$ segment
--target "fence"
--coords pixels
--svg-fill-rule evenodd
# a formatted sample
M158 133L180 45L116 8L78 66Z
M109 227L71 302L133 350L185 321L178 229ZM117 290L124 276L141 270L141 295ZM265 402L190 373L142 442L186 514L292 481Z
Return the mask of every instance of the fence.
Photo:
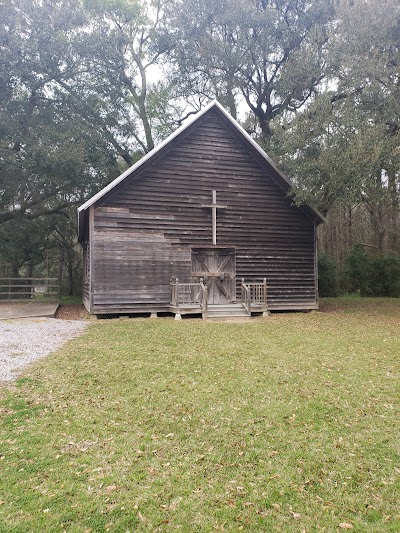
M10 301L41 300L50 301L59 299L59 287L57 278L0 278L0 301Z

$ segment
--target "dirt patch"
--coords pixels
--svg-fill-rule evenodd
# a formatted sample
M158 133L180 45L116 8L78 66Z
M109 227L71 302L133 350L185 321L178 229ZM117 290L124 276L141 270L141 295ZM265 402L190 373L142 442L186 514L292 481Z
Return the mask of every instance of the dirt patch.
M71 320L82 320L89 319L90 316L83 304L61 304L58 309L55 317L56 319Z
M336 303L320 302L319 307L319 311L322 312L326 313L333 312L338 312L343 311L344 307L343 305L340 305Z

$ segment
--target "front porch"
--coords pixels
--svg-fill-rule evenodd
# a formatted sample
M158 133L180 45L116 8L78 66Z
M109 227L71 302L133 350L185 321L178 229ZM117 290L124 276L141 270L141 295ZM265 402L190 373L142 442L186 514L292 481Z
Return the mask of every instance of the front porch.
M202 278L201 277L199 282L189 282L181 283L178 278L171 280L170 286L171 290L171 302L170 309L175 315L176 320L180 319L182 315L201 314L203 319L224 318L250 318L253 314L268 313L267 296L267 285L265 277L262 282L247 282L242 278L240 286L240 298L218 303L210 303L209 292L209 287L212 282Z

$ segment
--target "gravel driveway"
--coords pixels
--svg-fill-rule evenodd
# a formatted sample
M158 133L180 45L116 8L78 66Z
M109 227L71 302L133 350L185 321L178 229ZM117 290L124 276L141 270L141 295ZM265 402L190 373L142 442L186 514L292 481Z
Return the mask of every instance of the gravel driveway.
M23 369L27 365L53 352L68 340L81 334L87 325L87 321L75 320L62 320L37 318L35 319L25 319L5 321L0 321L0 382L14 380Z

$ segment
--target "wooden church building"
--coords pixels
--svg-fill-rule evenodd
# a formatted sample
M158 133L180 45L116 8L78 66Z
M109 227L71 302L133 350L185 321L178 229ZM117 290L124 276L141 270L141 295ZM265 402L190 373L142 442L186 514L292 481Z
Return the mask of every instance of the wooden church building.
M214 101L188 123L183 126L79 208L79 238L84 250L84 274L83 297L85 306L91 314L99 315L173 312L178 319L183 314L201 314L205 317L223 315L245 315L272 310L309 310L318 308L316 245L316 229L325 218L311 206L296 206L290 196L292 184L267 155L218 102Z

